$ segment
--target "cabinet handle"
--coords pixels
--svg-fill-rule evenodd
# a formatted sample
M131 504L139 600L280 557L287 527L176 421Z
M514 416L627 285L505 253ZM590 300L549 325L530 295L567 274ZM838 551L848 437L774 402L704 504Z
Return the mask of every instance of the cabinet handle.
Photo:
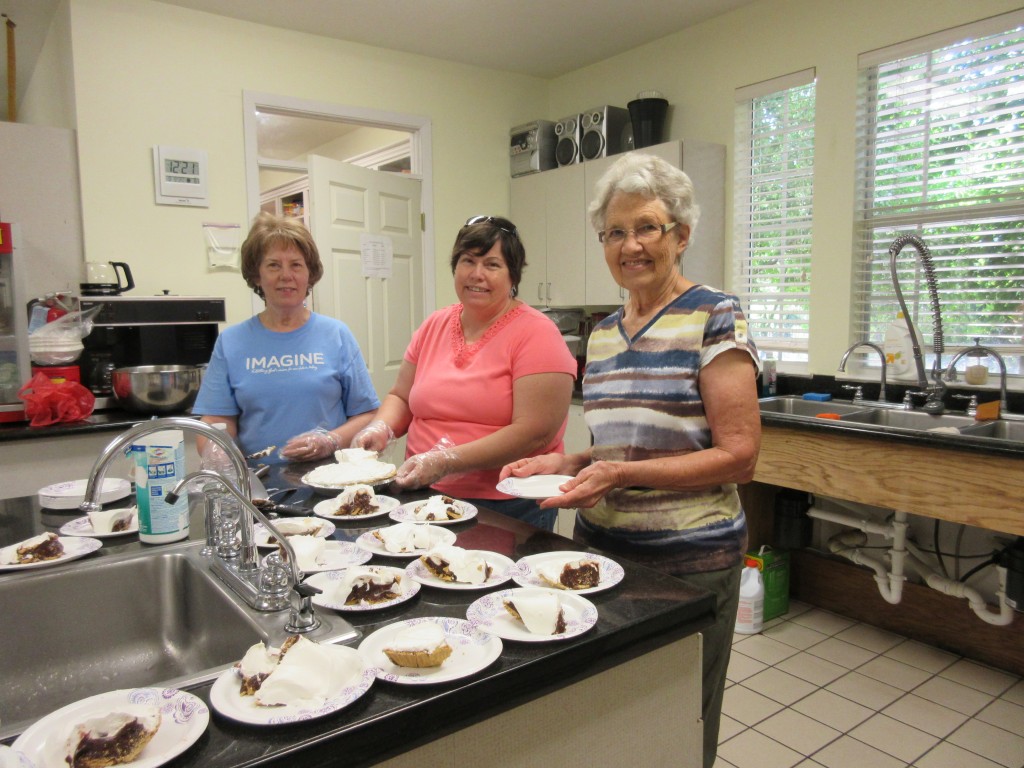
M550 282L546 284L547 286L547 291L546 300L549 301L551 300L551 284Z
M543 289L543 283L539 281L538 285L538 289L537 293L539 302L544 300Z

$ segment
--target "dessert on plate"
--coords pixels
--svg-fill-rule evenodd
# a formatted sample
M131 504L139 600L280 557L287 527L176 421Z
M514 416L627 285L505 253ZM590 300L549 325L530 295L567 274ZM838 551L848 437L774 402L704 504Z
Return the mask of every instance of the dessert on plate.
M290 535L286 537L294 552L299 570L310 571L317 570L323 563L323 555L326 548L326 539L310 535ZM283 546L278 544L281 560L287 562L287 554Z
M420 561L431 574L444 581L472 584L483 584L490 576L493 569L486 561L482 553L474 551L468 551L460 547L440 545L420 557Z
M357 517L375 513L380 509L380 503L372 486L360 483L348 486L337 498L338 505L333 514L339 516Z
M370 484L391 478L397 472L394 464L379 461L377 452L357 448L336 450L335 455L336 463L324 465L316 468L303 477L303 481L316 486L335 488L356 484Z
M23 541L0 549L0 565L23 565L58 559L64 552L64 548L58 536L51 532L46 532Z
M373 531L373 536L380 541L384 548L389 552L397 554L430 549L438 543L439 533L434 529L414 523L399 523L389 527Z
M458 520L462 518L464 514L455 500L448 496L442 495L433 495L427 501L412 508L412 519L423 522Z
M420 668L438 667L451 655L452 649L447 642L444 630L437 623L425 622L401 629L383 650L390 661L398 666Z
M564 613L557 595L549 592L539 592L532 594L519 594L503 601L505 609L516 619L523 623L527 630L533 634L548 635L563 634L566 629Z
M342 687L344 683L358 671L357 657L347 657L296 634L285 640L279 649L259 643L252 646L234 667L241 680L239 693L243 696L253 696L256 705L266 707L293 705L319 706Z
M556 565L540 566L537 569L539 579L546 584L559 589L578 590L586 589L598 586L600 579L600 566L596 560L584 558L567 562L560 566Z
M319 521L312 518L305 518L283 519L278 519L272 521L280 535L290 538L301 535L313 536L321 530L324 525ZM275 538L267 529L268 544L273 544L277 543Z
M349 567L335 589L332 597L335 602L350 606L379 604L400 598L403 593L400 575L386 572L370 567Z
M161 721L161 714L158 708L152 705L131 705L120 711L89 719L74 726L67 740L65 761L72 768L100 768L132 762L137 758L159 729Z
M99 534L125 531L130 528L135 518L136 508L121 508L108 510L103 509L89 512L88 517L94 532Z

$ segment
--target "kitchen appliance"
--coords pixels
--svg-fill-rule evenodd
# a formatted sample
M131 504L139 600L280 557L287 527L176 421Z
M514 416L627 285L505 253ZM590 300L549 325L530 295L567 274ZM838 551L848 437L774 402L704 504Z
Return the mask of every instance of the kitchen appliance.
M93 322L92 332L83 340L84 350L79 362L83 379L82 383L98 396L112 395L112 374L116 369L144 365L178 365L195 366L208 364L219 330L218 324L226 320L225 302L224 298L166 295L145 297L114 296L106 297L81 297L82 310L102 305Z
M511 129L510 142L510 173L514 177L550 169L555 167L555 152L556 140L554 123L546 120L537 120Z
M557 140L555 151L556 162L559 167L580 162L581 121L582 115L577 113L561 119L555 123L555 133Z
M115 296L132 289L135 285L130 268L126 262L84 262L80 288L82 295L99 296Z
M627 107L630 114L633 138L633 147L637 149L653 146L662 142L664 121L667 111L668 103L659 91L639 91L636 99L627 103Z
M584 161L610 156L630 149L632 144L632 127L627 109L613 106L602 106L586 110L581 119L582 136L580 145L581 157Z

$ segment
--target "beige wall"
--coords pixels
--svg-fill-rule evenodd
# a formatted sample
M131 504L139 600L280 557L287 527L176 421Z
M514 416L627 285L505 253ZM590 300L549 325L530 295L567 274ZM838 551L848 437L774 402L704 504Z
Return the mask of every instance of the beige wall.
M238 274L207 272L202 222L247 223L242 117L243 90L426 116L432 121L436 252L445 255L458 228L471 214L508 210L507 129L544 111L545 88L542 80L460 65L260 26L143 0L70 0L86 259L129 261L140 293L172 292L226 296L230 321L238 321L250 313L249 294ZM209 152L209 209L154 205L150 147L155 144L202 148ZM450 279L438 280L438 302L454 301Z
M66 0L43 54L47 64L25 99L36 122L60 123L70 111L78 131L86 259L131 262L140 293L169 291L227 296L230 321L249 314L249 296L238 274L209 273L205 266L202 221L247 223L242 136L242 90L428 116L432 121L438 305L455 300L444 262L456 229L468 215L508 209L508 129L537 117L555 118L602 103L624 105L641 89L660 89L672 104L668 138L692 137L726 144L732 157L733 95L735 88L809 67L818 69L818 106L811 370L831 374L848 340L853 195L856 56L861 52L1016 8L1020 0L766 0L550 82L259 26L144 0ZM150 146L159 143L207 149L210 160L210 209L194 209L154 205ZM65 93L69 86L68 50L73 63L73 94Z
M810 368L813 373L832 374L850 341L849 323L854 192L854 119L858 54L1021 7L1019 0L765 0L560 78L549 84L549 112L556 118L600 104L625 104L641 90L659 89L671 104L667 139L697 138L727 145L727 177L732 177L735 90L739 87L814 67L817 75L815 184L812 265ZM727 183L726 249L731 252L732 213L731 183Z

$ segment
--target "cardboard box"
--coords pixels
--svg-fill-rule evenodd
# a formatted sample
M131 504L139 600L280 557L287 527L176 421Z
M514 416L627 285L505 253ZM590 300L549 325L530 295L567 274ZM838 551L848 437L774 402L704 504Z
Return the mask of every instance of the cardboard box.
M768 546L762 546L758 552L748 552L746 557L756 563L761 572L764 585L764 600L763 617L765 621L782 615L789 611L789 591L790 557L788 551L774 550Z

